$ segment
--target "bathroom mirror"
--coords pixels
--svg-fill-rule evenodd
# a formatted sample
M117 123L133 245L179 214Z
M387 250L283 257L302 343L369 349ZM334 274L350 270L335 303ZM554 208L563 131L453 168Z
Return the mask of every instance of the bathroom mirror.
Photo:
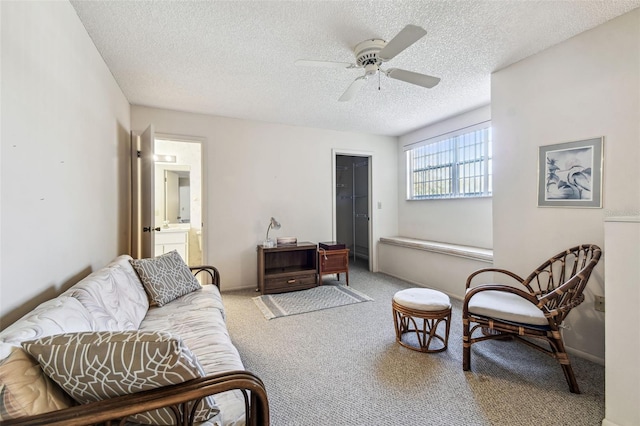
M167 223L171 224L186 223L190 223L191 218L190 205L190 167L185 165L170 164L156 164L155 177L155 206L156 226L161 226Z

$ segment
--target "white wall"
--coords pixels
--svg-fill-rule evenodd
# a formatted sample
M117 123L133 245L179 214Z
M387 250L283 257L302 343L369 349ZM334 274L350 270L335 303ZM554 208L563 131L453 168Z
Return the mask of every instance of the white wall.
M628 217L608 218L605 222L605 243L607 255L604 260L606 265L605 276L607 284L605 294L608 308L614 305L615 309L607 309L606 316L605 412L606 416L602 426L630 426L640 424L640 369L640 333L636 327L640 322L640 285L640 216L626 216Z
M91 271L103 266L118 254L128 250L129 207L128 202L128 155L130 107L69 2L4 2L0 3L1 17L2 63L1 82L1 238L0 327L5 327L44 300L53 296Z
M405 146L450 132L491 119L491 110L488 105L415 131L401 137L398 144L398 172L399 236L485 248L492 248L492 201L490 197L482 198L458 199L426 200L406 201L406 194L407 177L406 168Z
M219 268L222 276L222 289L257 287L256 245L264 240L269 219L273 215L282 225L282 229L271 232L270 236L295 236L300 241L314 242L332 240L332 149L371 152L373 156L373 177L372 182L374 205L379 201L384 208L372 212L374 242L381 236L397 234L397 157L396 138L307 128L133 106L131 112L132 128L142 130L153 123L157 133L199 137L203 139L206 210L205 215L205 239L206 262Z
M640 209L639 171L640 149L639 128L640 102L640 12L636 10L493 74L492 79L492 115L494 150L493 242L495 266L512 270L520 275L527 274L550 256L568 247L583 243L604 244L603 223L604 216L615 216ZM591 138L604 136L604 164L603 209L537 208L537 155L539 146ZM604 295L603 261L593 273L585 294L587 300L568 316L565 339L568 346L601 361L604 357L604 314L594 310L593 295ZM605 258L608 249L603 247ZM607 304L607 309L617 309Z
M397 146L398 164L397 186L398 196L398 236L484 248L492 248L492 197L462 199L422 200L408 201L406 197L407 173L406 165L405 146L492 119L490 106L484 106L412 132L399 138ZM418 285L440 290L460 300L464 295L466 279L471 272L491 265L484 262L425 251L385 244L379 244L379 263L380 271Z

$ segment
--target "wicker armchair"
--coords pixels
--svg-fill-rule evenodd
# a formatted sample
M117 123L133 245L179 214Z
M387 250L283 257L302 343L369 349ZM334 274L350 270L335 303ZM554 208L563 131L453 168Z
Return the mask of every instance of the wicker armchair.
M540 266L525 279L507 270L494 268L481 269L471 274L466 281L467 292L464 300L462 316L463 324L463 370L468 371L470 367L471 345L489 339L502 339L506 337L512 337L555 358L561 365L571 392L580 393L578 385L565 348L560 329L562 323L570 311L584 301L583 292L591 273L601 256L601 249L595 245L581 245L569 249L554 256ZM497 284L485 284L470 288L475 277L486 272L505 274L519 282L523 288ZM549 349L536 343L536 339L547 340Z

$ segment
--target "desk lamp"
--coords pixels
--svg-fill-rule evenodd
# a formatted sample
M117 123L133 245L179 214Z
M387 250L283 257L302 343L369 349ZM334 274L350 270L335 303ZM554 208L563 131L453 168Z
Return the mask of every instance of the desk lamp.
M280 229L281 225L274 217L271 217L267 230L266 234L266 238L263 244L264 247L267 248L275 247L276 245L274 240L269 239L269 231L272 229Z

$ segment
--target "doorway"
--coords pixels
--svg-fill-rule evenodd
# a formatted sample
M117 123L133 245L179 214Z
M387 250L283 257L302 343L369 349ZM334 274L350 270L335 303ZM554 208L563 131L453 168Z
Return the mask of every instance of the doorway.
M155 256L176 249L190 266L200 265L204 264L203 234L204 230L203 211L203 178L202 143L197 140L188 140L156 135L154 142L155 171L154 176L154 197L155 227L161 231L155 233Z
M335 158L335 202L336 236L337 241L345 244L350 250L350 260L365 265L370 270L370 160L369 156L347 155L337 154Z

